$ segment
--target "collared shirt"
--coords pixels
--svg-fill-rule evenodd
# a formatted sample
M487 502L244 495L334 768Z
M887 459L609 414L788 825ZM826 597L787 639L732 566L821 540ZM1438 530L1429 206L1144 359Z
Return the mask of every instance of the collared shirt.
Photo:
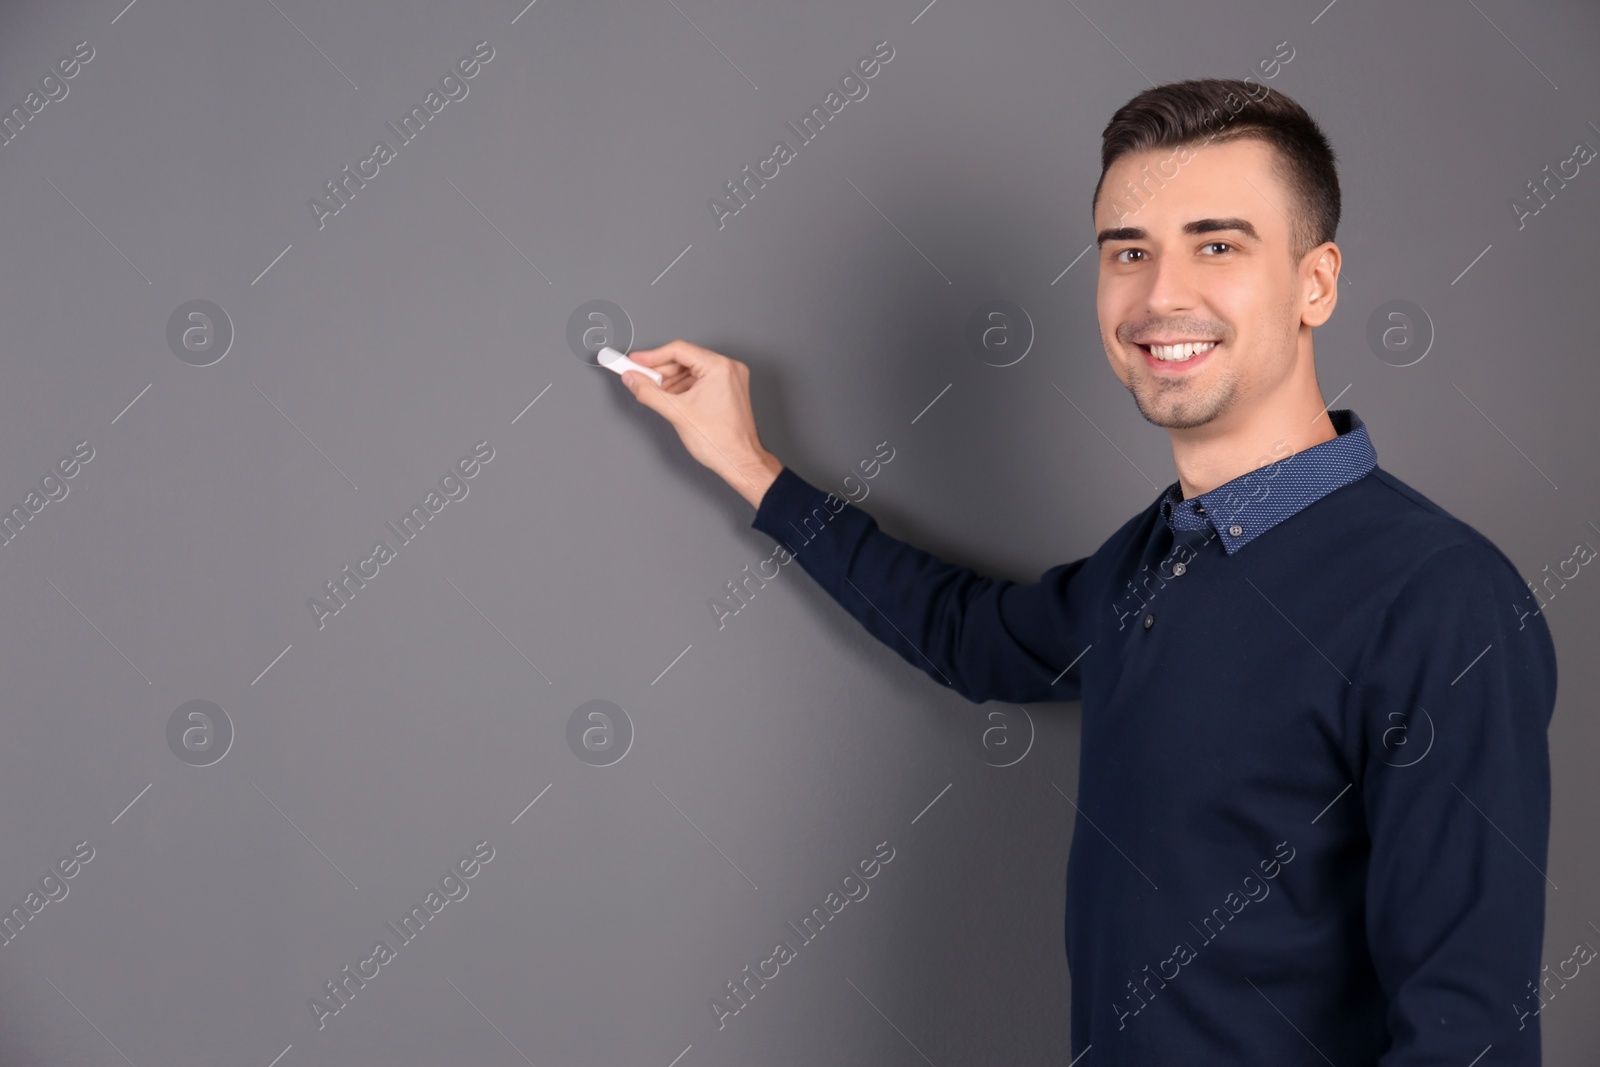
M1304 449L1189 500L1184 500L1179 482L1172 483L1160 498L1161 513L1173 532L1212 530L1219 537L1225 552L1231 554L1260 535L1336 489L1366 475L1377 466L1377 457L1364 423L1352 410L1341 409L1328 412L1338 437Z
M1383 1067L1472 1062L1491 1043L1496 1064L1539 1063L1538 1002L1527 991L1540 974L1549 816L1548 726L1557 690L1554 646L1537 603L1511 563L1488 539L1379 466L1355 413L1337 413L1339 436L1185 502L1169 488L1085 558L1051 567L1034 583L988 578L885 534L867 512L783 469L762 500L751 525L776 539L841 607L910 665L973 702L1083 701L1076 800L1037 815L1071 832L1064 940L1072 977L1071 1055L1096 1065L1379 1064Z

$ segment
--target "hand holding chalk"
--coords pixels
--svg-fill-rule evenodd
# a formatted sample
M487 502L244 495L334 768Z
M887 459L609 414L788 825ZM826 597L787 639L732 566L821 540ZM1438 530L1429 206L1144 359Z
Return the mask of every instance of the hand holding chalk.
M692 457L724 479L756 508L784 465L762 446L757 433L750 399L749 369L743 362L678 339L660 347L634 352L640 361L663 368L660 372L606 348L599 353L600 363L616 371L641 372L666 383L659 388L645 388L642 379L635 376L629 388L638 401L667 419Z
M599 364L615 372L620 376L629 371L641 372L651 378L658 387L663 383L663 377L660 372L637 364L626 355L609 346L601 347L596 356Z

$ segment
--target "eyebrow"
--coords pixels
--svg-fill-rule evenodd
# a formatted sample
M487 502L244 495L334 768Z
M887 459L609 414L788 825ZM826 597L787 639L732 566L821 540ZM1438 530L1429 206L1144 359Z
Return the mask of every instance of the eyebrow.
M1259 241L1260 237L1251 223L1246 219L1235 217L1231 218L1208 218L1191 221L1183 227L1183 233L1196 235L1223 231L1235 231L1243 234L1253 240ZM1109 241L1127 241L1148 239L1149 233L1141 227L1120 227L1101 230L1097 235L1097 246Z

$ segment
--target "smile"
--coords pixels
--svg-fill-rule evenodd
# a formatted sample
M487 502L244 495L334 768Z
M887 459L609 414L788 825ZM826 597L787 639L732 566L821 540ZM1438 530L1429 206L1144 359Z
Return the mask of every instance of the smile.
M1174 344L1139 345L1144 351L1156 360L1168 363L1187 361L1210 350L1219 343L1215 341L1194 341Z

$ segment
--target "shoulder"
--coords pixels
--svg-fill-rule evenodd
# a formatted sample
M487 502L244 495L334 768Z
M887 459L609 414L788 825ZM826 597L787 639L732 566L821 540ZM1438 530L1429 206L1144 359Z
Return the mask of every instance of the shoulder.
M1108 578L1116 574L1118 582L1133 577L1145 549L1165 526L1161 505L1160 494L1144 508L1130 517L1116 528L1084 562L1089 569Z
M1394 560L1399 572L1414 580L1441 573L1454 574L1457 583L1466 578L1510 584L1519 589L1525 588L1517 568L1490 538L1390 472L1380 467L1345 489L1355 490L1363 506L1353 510L1363 528L1361 534L1381 546Z
M1501 632L1537 630L1536 643L1550 643L1538 601L1510 558L1487 536L1381 466L1331 495L1340 499L1340 506L1328 510L1318 545L1350 558L1366 590L1361 608L1393 623L1450 628L1468 624Z
M1408 629L1436 641L1446 634L1469 634L1522 655L1553 677L1555 666L1554 643L1542 614L1542 607L1514 564L1490 538L1381 467L1366 478L1364 492L1373 497L1368 535L1387 541L1394 563L1384 611L1388 629Z

